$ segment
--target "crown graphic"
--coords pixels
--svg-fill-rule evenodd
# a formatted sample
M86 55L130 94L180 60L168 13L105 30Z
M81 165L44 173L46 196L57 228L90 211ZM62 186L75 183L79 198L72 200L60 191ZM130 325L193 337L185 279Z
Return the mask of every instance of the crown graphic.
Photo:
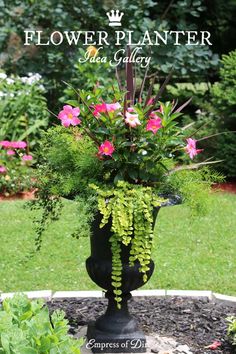
M109 20L109 26L115 27L117 26L121 26L121 20L124 14L123 12L119 13L119 10L111 10L111 11L106 13L107 16Z

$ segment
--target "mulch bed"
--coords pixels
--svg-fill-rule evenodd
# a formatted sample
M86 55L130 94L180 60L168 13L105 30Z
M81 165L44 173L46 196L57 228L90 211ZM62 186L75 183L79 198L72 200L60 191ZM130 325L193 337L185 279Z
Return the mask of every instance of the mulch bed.
M145 333L149 334L154 332L167 337L172 337L182 345L187 344L191 349L194 354L206 354L210 353L221 354L231 354L236 353L236 349L231 346L228 341L226 331L227 327L225 319L227 316L236 314L236 308L225 304L212 302L207 299L199 299L175 297L171 298L157 298L153 297L139 298L140 297L130 300L130 312L137 318ZM88 298L84 299L72 299L54 300L48 303L50 310L54 310L59 308L64 310L71 326L70 330L72 334L76 334L79 326L85 326L90 321L95 319L103 313L107 303L107 299L97 299ZM215 350L206 349L205 347L213 343L215 341L220 341L222 346Z
M36 190L31 190L33 191L19 192L17 193L12 195L8 195L0 194L0 202L3 201L7 201L24 200L31 200L35 199L35 194Z
M213 189L218 190L224 192L232 193L236 193L236 182L226 182L224 183L218 183L213 186Z

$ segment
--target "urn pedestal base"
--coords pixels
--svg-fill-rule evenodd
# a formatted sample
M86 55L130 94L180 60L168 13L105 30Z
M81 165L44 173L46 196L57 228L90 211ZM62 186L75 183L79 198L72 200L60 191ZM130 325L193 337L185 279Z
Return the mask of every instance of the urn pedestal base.
M117 309L117 303L115 302L113 294L107 292L106 296L108 299L108 306L105 314L100 317L94 322L88 323L87 340L87 347L91 349L95 353L142 353L146 352L146 341L144 333L139 329L137 321L129 314L127 302L131 297L130 293L122 295L121 309Z
M87 337L88 341L87 348L92 350L93 353L146 353L146 342L145 335L141 331L137 331L133 333L121 334L114 334L101 331L96 329L95 322L91 322L88 326Z

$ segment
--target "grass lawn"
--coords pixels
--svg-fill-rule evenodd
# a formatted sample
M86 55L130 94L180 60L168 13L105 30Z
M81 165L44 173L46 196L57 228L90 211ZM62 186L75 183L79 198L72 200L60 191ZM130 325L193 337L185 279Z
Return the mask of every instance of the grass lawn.
M191 218L189 211L185 206L179 206L163 208L160 212L155 232L156 240L153 255L156 266L153 277L145 287L151 289L157 288L174 289L206 289L236 296L236 195L224 194L217 194L212 196L212 209L207 216ZM62 290L74 290L97 289L87 275L84 263L89 254L89 237L84 237L79 240L74 239L69 235L79 223L78 205L74 202L66 201L61 220L51 225L45 234L42 250L32 258L26 258L34 248L34 232L32 228L32 215L36 213L23 208L24 202L20 201L0 202L0 290L5 292L43 289Z

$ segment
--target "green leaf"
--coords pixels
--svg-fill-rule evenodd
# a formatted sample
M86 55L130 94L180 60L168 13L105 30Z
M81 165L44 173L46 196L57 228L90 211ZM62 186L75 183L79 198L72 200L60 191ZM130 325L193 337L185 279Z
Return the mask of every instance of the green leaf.
M117 184L119 180L120 181L123 181L124 179L124 178L121 172L120 172L118 173L117 173L114 179L114 184Z
M23 354L38 354L38 351L37 350L30 347L21 347L23 348L18 348L20 349L20 353Z
M139 173L140 180L141 179L145 181L147 181L149 177L149 173L148 173L144 170L140 170Z
M138 177L138 171L133 169L129 169L128 172L129 177L134 180L136 180Z
M69 105L70 105L74 107L78 107L79 106L79 102L76 100L68 100L65 102Z
M113 291L115 295L122 295L122 291L120 290L115 290Z
M31 310L26 312L21 316L20 317L20 321L23 321L32 317L33 314Z
M105 128L106 127L103 127L99 128L93 131L97 134L104 134L102 135L106 134L104 135L109 135L110 133L109 129Z

